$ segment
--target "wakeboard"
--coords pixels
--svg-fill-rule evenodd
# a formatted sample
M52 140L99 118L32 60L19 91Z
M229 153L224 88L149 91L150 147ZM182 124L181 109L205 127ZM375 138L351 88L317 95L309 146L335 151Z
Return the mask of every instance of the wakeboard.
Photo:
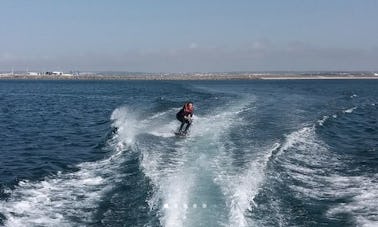
M175 132L173 133L177 136L175 137L187 137L187 134L186 134L179 132Z

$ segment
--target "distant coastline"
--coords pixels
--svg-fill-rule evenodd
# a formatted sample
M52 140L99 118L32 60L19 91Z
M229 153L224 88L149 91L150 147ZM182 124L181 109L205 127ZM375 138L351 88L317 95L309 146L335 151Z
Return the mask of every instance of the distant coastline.
M74 74L51 75L32 75L24 73L14 74L6 73L0 74L0 80L311 80L316 79L320 80L335 79L378 79L378 73L354 72L349 73L343 72L324 72L320 73L163 73L165 74L153 73L104 73L80 74L72 75Z

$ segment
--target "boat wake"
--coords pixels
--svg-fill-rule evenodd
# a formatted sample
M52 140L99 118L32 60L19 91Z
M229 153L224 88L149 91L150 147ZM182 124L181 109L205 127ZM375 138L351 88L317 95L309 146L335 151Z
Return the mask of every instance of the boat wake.
M220 109L214 109L204 115L196 115L190 134L187 138L176 138L173 133L179 125L174 118L177 108L170 108L143 119L136 111L125 106L115 109L111 115L112 125L114 133L103 148L109 152L106 158L93 162L85 162L77 165L77 172L61 173L47 177L41 181L21 181L13 190L9 190L9 199L0 201L0 212L4 217L4 226L68 226L95 225L104 222L95 217L102 204L117 186L130 179L128 176L136 174L123 171L129 160L135 160L135 169L149 187L138 189L138 182L127 182L135 185L135 192L145 191L138 196L144 200L135 206L147 204L149 214L155 216L157 223L152 224L147 220L141 225L182 226L238 226L291 225L298 215L288 203L294 200L312 206L321 206L324 211L319 218L341 219L348 215L353 217L343 223L364 226L372 226L378 222L378 200L377 175L346 175L342 170L346 168L345 157L332 151L327 143L318 135L319 129L326 126L343 114L349 116L359 109L352 108L330 116L325 116L312 125L305 125L281 138L259 144L250 140L254 129L253 121L246 125L244 117L247 112L250 117L256 115L255 109L256 97L250 97L226 104ZM285 190L285 197L280 190ZM328 204L323 201L333 201ZM110 208L103 213L110 212Z

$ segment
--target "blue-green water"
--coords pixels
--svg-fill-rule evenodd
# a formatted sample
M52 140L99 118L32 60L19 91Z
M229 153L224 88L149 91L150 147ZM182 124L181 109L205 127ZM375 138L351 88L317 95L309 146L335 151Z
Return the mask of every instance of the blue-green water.
M210 81L206 82L128 81L0 81L0 225L11 226L377 226L378 220L378 80L308 80L304 81ZM174 115L187 99L193 101L195 106L194 122L188 138L176 138L173 133L179 125Z

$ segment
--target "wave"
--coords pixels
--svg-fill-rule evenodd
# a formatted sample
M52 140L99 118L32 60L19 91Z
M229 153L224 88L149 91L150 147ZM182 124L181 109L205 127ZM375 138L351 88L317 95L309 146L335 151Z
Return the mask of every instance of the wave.
M335 113L331 115L324 115L321 119L317 121L318 125L323 126L324 126L324 125L327 121L331 119L335 119L342 115L346 114L350 114L354 112L354 111L359 108L357 106L353 107L339 111L338 113Z
M348 162L342 161L348 158L331 151L326 143L325 143L316 135L316 125L312 125L295 131L287 136L284 143L278 150L276 162L284 170L284 174L291 178L291 182L286 182L292 191L294 196L305 203L312 204L316 202L332 201L331 205L327 205L326 211L326 215L331 218L338 218L342 219L342 214L347 214L354 220L354 224L361 226L375 226L378 222L378 188L377 175L361 174L363 175L349 175L342 169L348 169ZM320 127L329 118L323 118L319 123Z
M42 181L36 182L28 181L24 180L19 182L15 189L11 191L9 199L0 202L0 211L5 217L4 225L9 226L72 226L76 223L75 219L79 220L83 224L90 224L92 220L92 213L98 206L99 201L102 195L111 190L114 182L122 176L117 173L117 168L122 160L115 153L108 158L100 161L82 163L77 166L80 170L73 173L63 173L59 172L56 176L49 177Z
M119 169L124 161L128 158L124 151L131 151L135 141L135 137L138 132L138 121L134 114L125 107L121 107L114 110L111 117L113 127L117 129L113 137L107 141L106 149L111 151L108 157L102 160L91 162L85 162L75 166L80 170L70 173L64 173L58 172L56 175L48 177L41 181L30 181L24 180L19 182L14 189L9 191L10 197L5 201L0 201L0 212L5 218L4 225L9 226L67 226L82 225L87 225L92 223L93 219L93 214L99 206L102 197L108 192L124 177Z

